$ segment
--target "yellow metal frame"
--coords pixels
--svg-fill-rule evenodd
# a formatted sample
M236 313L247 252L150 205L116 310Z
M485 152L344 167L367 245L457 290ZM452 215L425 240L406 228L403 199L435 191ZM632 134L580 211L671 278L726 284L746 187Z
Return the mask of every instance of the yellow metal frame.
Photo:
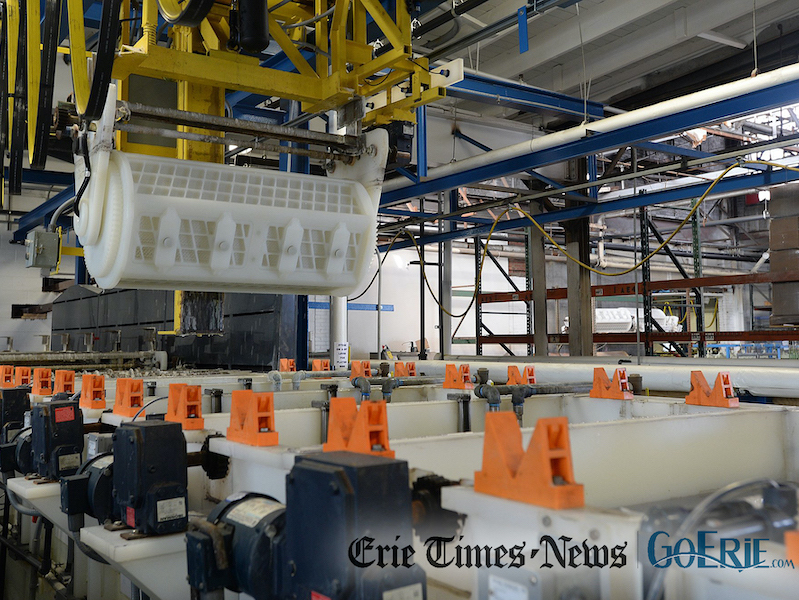
M427 59L413 58L411 46L411 20L405 2L398 0L394 19L377 0L315 0L309 4L292 2L269 11L270 35L294 66L296 73L260 67L258 59L228 51L226 45L230 32L228 7L218 2L199 27L193 29L177 26L171 28L170 34L175 42L189 35L190 43L175 43L169 48L156 45L155 38L158 11L157 0L142 0L142 36L136 41L123 36L123 45L114 65L114 79L123 80L132 74L176 80L185 84L237 90L300 101L305 112L318 112L338 107L355 97L367 97L383 91L389 91L389 100L385 106L368 114L364 123L383 123L398 119L414 121L414 107L444 97L444 88L432 87ZM313 24L317 49L315 67L304 57L297 44L306 41L306 27L285 28L332 9L332 15ZM71 49L73 56L85 57L85 45L78 29L82 27L82 0L68 0L70 11L70 39L75 41ZM73 60L73 74L79 111L88 95L89 83L86 73L85 59ZM368 16L376 23L386 40L388 48L378 57L366 40ZM401 84L402 94L392 93L391 88ZM277 6L280 0L269 0L270 5Z
M183 292L175 289L174 296L174 306L173 310L174 314L174 326L173 330L161 331L156 332L159 335L179 335L181 331L181 327L182 323L181 319L182 309L182 296Z

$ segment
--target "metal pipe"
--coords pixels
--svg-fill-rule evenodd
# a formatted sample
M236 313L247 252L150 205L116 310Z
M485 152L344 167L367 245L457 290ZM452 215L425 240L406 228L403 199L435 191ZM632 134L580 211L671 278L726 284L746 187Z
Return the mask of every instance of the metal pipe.
M285 153L323 160L332 160L345 158L340 155L329 152L314 150L293 146L284 146L274 143L242 139L228 135L220 136L167 129L124 123L116 124L117 130L138 134L159 136L171 139L181 139L227 146L233 145L278 153Z
M371 390L371 385L369 379L362 377L357 377L352 380L352 385L361 392L362 400L367 400L370 398Z
M299 390L301 381L305 380L307 377L307 371L298 371L292 374L292 390Z
M428 385L441 385L446 380L442 377L418 376L411 376L407 377L369 377L368 379L371 384L381 386L392 380L398 382L398 386L406 387Z
M381 386L381 390L383 398L388 404L391 400L393 390L401 385L401 381L396 378L386 378Z
M380 356L382 351L381 334L382 310L382 262L379 250L375 246L375 252L377 260L377 276L378 274L377 283L378 283L377 290L377 302L376 306L377 310L377 355Z
M427 56L430 61L443 58L502 32L514 26L519 20L516 12L495 22L443 48L434 51ZM574 3L573 0L536 0L525 5L527 20L554 7Z
M127 359L155 359L155 352L151 351L123 352L14 352L2 352L2 361L7 364L34 363L38 366L43 366L58 363L77 363L105 361L119 361Z
M795 398L799 396L799 365L776 367L772 365L756 366L741 364L749 361L714 359L705 361L694 359L671 359L642 357L642 365L636 365L636 372L643 377L644 385L649 390L688 393L691 388L691 371L702 370L707 380L713 382L719 372L731 372L734 387L745 390L756 396ZM566 362L556 359L530 362L502 363L515 365L522 369L526 366L535 365L537 384L584 385L587 380L592 380L594 367L603 367L609 374L619 367L618 361L610 361L594 358L579 359L572 357ZM496 369L496 363L484 359L478 360L429 361L417 364L417 370L422 370L429 376L444 376L446 363L468 364L473 372L482 367L491 368L496 372L492 377L499 385L507 382L506 375ZM797 361L780 361L789 364Z
M458 402L458 432L462 433L471 432L471 393L467 392L463 393L453 393L447 394L447 399L449 400Z
M270 137L286 141L315 144L344 149L358 148L362 141L356 136L340 135L241 119L230 118L168 108L148 106L138 103L120 102L117 111L126 120L133 116L142 117L146 119L180 125L227 132Z
M534 139L437 167L428 170L428 179L431 180L462 172L491 163L510 159L573 143L597 133L605 133L659 119L681 112L694 109L721 101L744 96L750 93L794 81L799 79L799 65L791 65L761 75L718 86L702 91L589 123ZM382 188L384 193L414 185L404 177L387 181Z

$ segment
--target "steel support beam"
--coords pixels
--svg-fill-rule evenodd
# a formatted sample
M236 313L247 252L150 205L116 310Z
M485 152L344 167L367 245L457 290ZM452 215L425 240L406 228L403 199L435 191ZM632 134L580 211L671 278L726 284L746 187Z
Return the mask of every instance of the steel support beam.
M780 329L778 330L768 330L721 332L655 332L651 333L651 339L656 342L687 343L742 342L764 342L799 341L799 329ZM593 343L600 344L634 344L636 339L636 333L598 333L593 335ZM530 342L530 337L522 334L483 336L481 343L486 344L525 344ZM564 344L568 342L570 336L566 334L549 334L548 339L551 344Z
M640 149L675 156L683 156L691 158L710 158L714 154L696 150L692 148L678 146L664 143L650 142L639 142L633 145ZM733 162L729 160L724 162Z
M593 330L591 286L590 271L570 260L567 265L568 312L569 320L569 356L592 356L593 345L592 338ZM586 264L590 263L590 244L589 219L582 219L565 224L566 242L566 249L570 254ZM580 172L585 173L584 167Z
M649 287L650 291L670 291L706 287L722 287L734 285L773 283L778 282L799 281L799 271L774 272L754 273L684 279L660 280L650 282ZM518 301L529 301L534 299L533 290L528 290L520 292L492 292L478 295L477 304L500 303ZM637 294L637 287L634 282L627 283L598 285L592 287L592 296L597 297L629 296ZM567 288L552 288L547 290L547 300L567 299Z
M466 72L463 80L448 87L446 94L451 97L510 108L524 112L539 113L547 115L568 115L582 120L586 106L583 100L572 96L527 85L523 83L486 77L475 73ZM588 115L592 120L604 118L604 104L590 100L587 104Z
M536 357L544 357L548 356L547 332L548 328L546 270L546 257L544 244L545 238L537 228L531 226L526 229L526 244L528 288L532 290L533 329L534 351ZM541 210L536 205L534 210ZM533 205L529 208L533 211ZM528 300L528 312L530 311Z
M464 171L438 177L434 176L420 183L383 192L380 204L392 204L406 199L515 173L610 150L705 125L735 118L793 103L799 95L799 80L793 80L706 105L605 132L597 132L584 138L533 153L486 163Z
M567 221L593 215L639 208L643 206L673 202L700 197L708 187L707 182L688 186L644 194L634 195L610 201L550 211L535 218L540 225L557 222L563 223ZM767 187L799 180L799 173L782 169L764 171L753 174L725 178L714 187L713 194L732 194L741 190L762 187ZM454 239L459 239L480 234L486 236L492 225L482 225L447 234L429 236L417 239L417 243L421 245ZM523 228L529 225L527 218L518 218L499 222L493 231L497 232ZM400 248L412 245L410 241L404 242L398 241L394 248ZM385 250L385 246L380 246L381 251Z
M462 140L486 152L492 151L492 148L463 133L458 129L454 129L453 136ZM523 171L545 184L550 186L555 189L562 189L564 185L532 169L528 169ZM590 201L588 197L577 194L566 194L562 197L569 199L574 199L584 201Z
M53 214L59 206L71 198L75 195L74 184L66 186L66 188L24 215L17 220L18 226L13 235L13 241L17 243L23 243L28 232L38 226L46 225L51 219Z

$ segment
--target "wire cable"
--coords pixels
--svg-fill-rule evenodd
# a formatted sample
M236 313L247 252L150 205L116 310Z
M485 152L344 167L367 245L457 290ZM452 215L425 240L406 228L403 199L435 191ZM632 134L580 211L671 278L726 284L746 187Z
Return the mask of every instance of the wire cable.
M732 483L705 498L689 513L674 535L674 539L682 539L698 525L702 516L714 505L726 497L752 487L771 487L778 488L779 484L771 479L758 479L749 481ZM651 582L645 600L659 600L667 569L663 568L658 570Z
M164 397L160 397L153 400L142 406L133 417L131 420L131 422L135 421L139 415L146 411L144 410L156 402L168 399L168 395Z
M388 254L391 250L394 244L399 237L403 234L403 230L399 230L393 237L390 241L389 245L381 260L378 268L370 282L367 286L361 293L354 297L346 299L349 302L354 301L359 299L365 295L377 279L379 272L380 267L384 264Z
M710 322L705 327L706 330L712 328L715 323L717 319L719 306L719 301L720 300L716 299L713 317L712 318Z
M456 315L447 310L435 295L425 272L423 254L419 245L411 233L406 230L402 230L410 239L417 252L423 271L424 281L434 301L442 311L453 318L465 318L476 300L478 285L481 280L489 243L497 225L504 216L512 211L518 212L529 220L567 259L596 274L608 277L616 277L628 274L639 268L651 259L671 242L674 238L688 223L716 186L732 169L749 165L758 164L798 172L799 168L786 166L775 162L760 160L741 160L728 166L712 181L691 210L673 232L656 248L632 266L619 272L608 272L597 269L581 261L573 256L562 246L527 212L519 207L508 207L494 219L485 242L484 249L475 283L475 288L470 302L465 312ZM479 210L479 205L474 207Z

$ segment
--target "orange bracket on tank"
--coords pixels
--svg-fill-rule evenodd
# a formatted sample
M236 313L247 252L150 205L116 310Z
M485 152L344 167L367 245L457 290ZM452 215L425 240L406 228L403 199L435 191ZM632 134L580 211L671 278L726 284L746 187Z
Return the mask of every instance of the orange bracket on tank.
M228 440L252 446L274 446L278 444L278 433L275 429L274 400L272 392L255 393L251 390L233 390L230 423L227 433Z
M9 388L14 387L14 380L15 376L14 367L11 365L0 365L0 388Z
M113 409L113 413L124 417L133 417L142 409L144 401L143 379L121 378L116 379L116 388L115 401Z
M793 530L789 531L786 531L784 535L784 539L786 554L786 559L793 562L795 564L799 563L799 530Z
M443 384L443 388L448 389L460 389L464 390L469 389L473 389L474 385L471 381L470 368L468 364L463 364L458 367L454 364L451 363L446 365L445 370L445 380Z
M411 361L405 363L400 361L396 361L394 365L394 377L414 377L417 375L416 366L415 362Z
M106 407L104 383L105 385L105 379L103 375L98 375L88 374L82 376L81 393L79 407L87 409L105 409Z
M386 405L386 401L362 401L359 410L356 404L355 397L332 397L330 401L327 442L323 446L324 452L346 451L394 458L395 454L390 448L389 443Z
M201 386L197 385L191 385L180 383L173 383L169 385L167 413L165 417L166 421L179 422L184 430L200 430L204 429L204 419L202 415L202 395Z
M521 373L518 367L514 365L509 365L507 373L507 385L531 385L536 383L534 366L530 365L525 367L523 373Z
M295 359L280 359L279 372L296 372L296 366Z
M372 376L371 364L369 360L362 361L352 361L351 364L350 381L358 377L364 377L368 378Z
M52 375L52 370L44 368L36 368L33 372L33 376L31 394L43 396L49 396L53 394Z
M70 370L55 370L55 380L53 388L53 394L62 393L67 393L74 394L75 390L75 372Z
M330 359L312 359L312 371L317 372L330 371Z
M739 406L739 400L736 396L731 382L729 372L719 372L716 379L713 389L711 390L706 379L701 371L691 371L691 389L689 393L685 398L686 404L693 405L717 407L730 408L735 408Z
M632 400L634 396L628 381L626 369L622 367L615 370L612 380L609 380L604 368L595 368L594 373L593 386L589 396L593 398L600 398L620 400Z
M525 452L522 446L522 435L515 414L511 412L486 413L482 470L475 473L474 489L478 492L553 509L577 508L584 506L584 487L574 482L567 417L543 418L538 420L529 445Z
M32 369L29 367L20 366L15 368L14 386L17 387L31 385L32 381Z

